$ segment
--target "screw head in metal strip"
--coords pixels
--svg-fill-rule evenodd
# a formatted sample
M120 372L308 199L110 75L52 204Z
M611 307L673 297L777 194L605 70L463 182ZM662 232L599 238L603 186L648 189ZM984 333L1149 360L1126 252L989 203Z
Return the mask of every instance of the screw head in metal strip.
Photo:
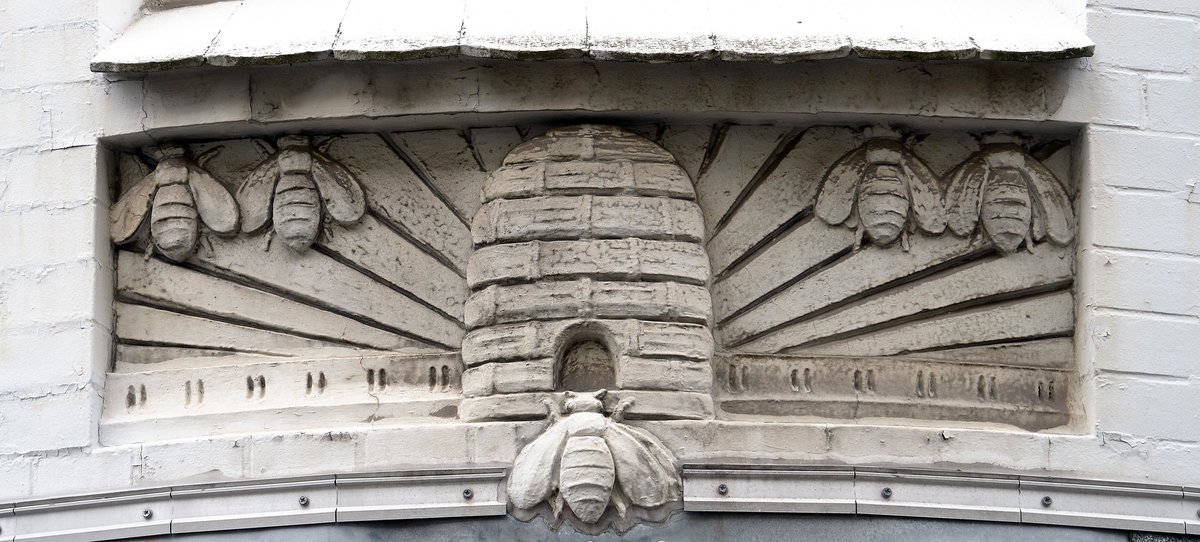
M892 489L889 487L884 487L881 492L881 496L885 499L889 499L892 497L893 493Z
M463 490L463 498L469 500L473 498L473 492L472 490L468 488Z
M144 509L142 512L142 516L143 518L148 520L152 518L153 514L152 510L148 509Z
M300 496L298 501L299 501L300 506L307 506L311 503L310 502L309 498L306 496Z
M1050 507L1053 503L1053 499L1049 496L1045 496L1041 499L1041 503L1043 507Z
M721 495L725 495L728 493L728 489L727 485L722 483L723 484L719 484L717 488L717 492Z

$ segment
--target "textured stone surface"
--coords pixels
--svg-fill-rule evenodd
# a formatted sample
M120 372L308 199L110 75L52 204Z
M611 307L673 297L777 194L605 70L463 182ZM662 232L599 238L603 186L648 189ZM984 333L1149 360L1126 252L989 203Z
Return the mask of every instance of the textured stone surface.
M583 280L565 281L543 284L500 286L490 286L473 294L466 304L466 324L472 328L496 324L547 318L591 317L621 319L627 318L705 323L711 316L711 302L708 290L702 287L671 282L648 283L599 281Z
M243 5L227 1L193 9L189 15L205 23L186 34L209 39L189 39L165 52L150 53L157 39L189 21L169 8L145 18L92 61L93 68L102 71L155 71L196 64L198 60L217 65L314 60L326 58L388 60L442 57L460 55L531 60L588 57L601 60L673 61L699 59L796 61L805 59L845 57L853 52L864 57L936 60L978 58L1037 60L1072 58L1090 55L1094 43L1071 24L1071 18L1048 3L1026 0L999 5L938 1L917 8L872 1L841 6L759 0L735 9L718 3L716 10L701 9L683 0L640 5L624 0L565 4L548 0L502 7L490 2L451 1L434 6L406 6L402 11L383 1L308 2L289 10L272 1ZM269 20L279 23L269 31L250 32L251 25ZM639 17L628 17L634 8L646 11ZM305 18L301 13L320 14Z
M477 245L493 244L499 242L514 241L595 238L627 238L679 240L698 242L703 238L703 225L700 211L692 202L661 198L584 195L571 197L545 197L511 200L498 200L485 204L474 217L472 234Z
M639 195L656 196L661 195L684 198L694 198L694 191L687 176L674 164L624 161L568 161L530 164L526 166L497 170L484 188L483 198L486 202L499 198L512 198L569 193L635 193Z
M470 366L491 361L538 358L552 355L563 346L561 341L565 334L575 328L592 327L603 330L609 334L618 352L631 355L661 356L671 358L684 358L702 361L712 355L712 343L704 325L677 323L646 322L635 320L585 320L569 319L496 326L480 328L470 331L464 341L463 361Z

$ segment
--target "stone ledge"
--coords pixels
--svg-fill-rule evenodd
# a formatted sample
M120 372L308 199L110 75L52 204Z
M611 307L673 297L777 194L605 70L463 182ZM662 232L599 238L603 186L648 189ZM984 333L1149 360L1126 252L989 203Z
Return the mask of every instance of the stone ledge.
M384 424L453 421L457 412L462 366L458 353L416 355L368 354L347 357L281 358L261 358L237 364L189 368L173 363L162 368L148 366L146 371L133 373L109 373L105 379L104 414L100 424L100 440L107 445L226 434L297 429L318 425L351 426L361 423Z
M426 5L374 1L276 0L245 3L228 1L163 10L140 19L92 60L91 69L106 72L149 72L207 65L222 66L276 64L332 59L397 61L462 56L531 60L574 58L652 62L715 59L731 61L789 62L851 56L911 60L948 60L983 59L1041 61L1091 56L1095 44L1060 11L1045 1L971 2L941 0L912 4L863 0L841 3L780 2L775 0L713 2L702 9L686 0L633 5L625 2L529 3L525 7L459 0Z
M507 498L504 488L505 468L473 466L469 467L395 473L377 473L169 487L77 496L0 506L0 540L112 540L161 535L340 522L504 515Z

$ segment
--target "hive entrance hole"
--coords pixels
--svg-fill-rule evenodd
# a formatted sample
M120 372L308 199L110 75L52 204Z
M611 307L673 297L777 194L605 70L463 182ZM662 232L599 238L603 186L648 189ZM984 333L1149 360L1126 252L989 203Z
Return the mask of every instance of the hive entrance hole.
M599 339L583 337L576 340L564 350L559 362L558 391L588 392L613 387L615 382L614 363L608 348Z

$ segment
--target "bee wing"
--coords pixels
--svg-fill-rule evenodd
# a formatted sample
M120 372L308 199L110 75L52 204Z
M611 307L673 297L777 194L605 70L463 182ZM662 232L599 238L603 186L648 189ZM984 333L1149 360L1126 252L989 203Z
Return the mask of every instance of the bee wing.
M342 224L352 224L360 220L365 212L365 197L362 189L354 175L342 165L318 152L312 152L312 173L328 213L333 219Z
M509 478L508 491L509 497L517 508L528 509L548 499L558 484L559 465L564 444L567 437L566 423L558 422L551 426L541 435L523 449L516 458Z
M853 209L859 182L869 164L866 159L867 147L863 146L844 155L831 166L822 179L815 207L815 214L827 223L833 225L840 224L847 220Z
M983 187L987 172L982 156L977 153L959 165L948 174L949 182L943 197L947 223L950 230L960 236L967 236L974 232L979 216Z
M615 422L609 422L606 427L603 437L611 450L616 471L616 478L622 490L633 504L647 508L660 506L675 499L678 493L678 482L669 453L651 435L639 433L637 429Z
M246 233L250 233L260 230L267 222L270 216L272 199L275 185L279 176L279 170L274 155L254 169L239 188L236 195L237 204L240 209L241 217L241 230Z
M131 187L150 173L152 169L148 167L144 161L132 153L122 152L119 158L119 175L120 187Z
M219 182L209 173L196 165L188 164L189 176L189 185L195 199L198 213L204 224L217 233L226 234L233 233L238 229L239 211L237 202L227 188Z
M940 234L945 230L946 226L945 210L942 203L942 196L937 177L926 163L911 152L902 152L901 157L901 165L909 192L910 204L916 220L916 224L923 230L932 234Z
M1034 239L1038 241L1047 236L1056 244L1063 245L1070 243L1074 236L1074 220L1072 206L1059 180L1040 162L1031 156L1025 155L1023 172L1028 182L1033 202Z
M149 213L153 197L158 185L159 170L155 169L144 177L120 197L116 204L112 207L110 217L110 236L113 243L120 244L127 242L136 234L145 218Z

